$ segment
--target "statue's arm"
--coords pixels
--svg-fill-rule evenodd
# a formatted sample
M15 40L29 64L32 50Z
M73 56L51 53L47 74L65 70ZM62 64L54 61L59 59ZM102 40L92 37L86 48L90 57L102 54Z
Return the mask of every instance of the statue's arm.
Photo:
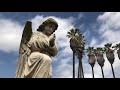
M55 42L53 46L51 46L47 40L45 38L39 37L38 41L37 41L39 49L40 47L41 49L46 51L52 55L50 56L54 56L57 55L58 51L57 44Z
M54 56L57 55L58 51L57 44L55 43L55 39L56 37L54 32L49 38L49 45L51 49L51 53L53 53L50 55Z
M52 56L56 56L58 52L57 44L55 42L54 46L51 47L50 45L51 51Z
M47 45L46 44L44 49L52 55L50 56L56 56L58 52L57 44L55 42L54 46Z

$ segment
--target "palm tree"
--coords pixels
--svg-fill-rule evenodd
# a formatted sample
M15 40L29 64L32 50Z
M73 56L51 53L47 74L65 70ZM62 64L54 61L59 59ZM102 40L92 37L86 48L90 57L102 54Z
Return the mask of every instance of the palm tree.
M117 52L119 60L120 60L120 43L118 44L117 44L111 48L116 48L114 49L118 51Z
M103 78L104 78L104 75L103 68L105 60L103 56L104 50L103 48L97 47L99 48L95 49L94 53L95 52L96 59L101 68L101 70Z
M92 68L92 73L94 79L94 67L96 59L95 58L94 47L89 47L87 50L89 60L88 58L88 61Z
M75 54L76 50L75 45L75 41L76 33L77 33L75 29L71 29L67 34L67 37L70 38L70 48L72 49L73 53L73 78L75 78Z
M82 35L79 30L80 29L72 29L67 33L67 37L70 38L70 48L72 49L73 53L73 79L75 76L75 55L77 55L79 60L78 73L79 74L79 70L81 70L82 69L83 72L82 64L83 63L80 63L81 58L82 60L82 56L84 48L85 43L83 39L85 37L83 36ZM79 68L81 67L81 69ZM77 76L79 77L79 75ZM81 71L80 72L81 74Z
M106 56L111 65L113 75L114 79L115 77L113 66L114 61L115 57L114 54L114 50L111 49L112 45L112 43L108 43L104 45L106 47L104 47L106 52Z
M77 38L76 36L77 40L76 53L76 55L79 60L78 71L78 78L81 77L79 78L83 77L84 79L84 74L83 70L82 59L84 52L85 46L85 42L84 37L79 31L78 36Z

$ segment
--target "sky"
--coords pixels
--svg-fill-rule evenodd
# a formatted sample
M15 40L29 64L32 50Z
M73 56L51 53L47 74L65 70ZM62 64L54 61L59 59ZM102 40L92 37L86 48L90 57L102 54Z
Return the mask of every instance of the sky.
M120 37L119 39L120 31L120 12L0 12L0 78L14 78L15 76L16 69L18 58L19 53L18 52L23 29L25 24L28 20L32 22L32 29L34 33L40 24L48 18L51 17L55 19L58 23L58 28L56 32L55 31L56 37L56 42L58 46L58 54L54 57L52 57L53 77L54 78L72 78L72 51L70 48L69 40L66 36L68 31L73 28L78 28L85 37L85 41L86 45L85 48L92 47L102 47L107 43L113 43L113 45L120 43ZM88 60L87 53L86 52L82 59L84 73L84 77L87 78L92 78L92 71L91 67L88 62ZM113 78L111 67L111 66L107 59L105 54L104 53L105 63L103 69L105 78ZM119 73L120 67L120 61L118 58L116 51L114 52L115 56L115 61L113 65L114 70L116 78L120 78L120 71ZM101 68L100 67L96 61L94 68L94 72L95 78L102 78ZM75 62L76 78L77 78L78 59L76 58Z

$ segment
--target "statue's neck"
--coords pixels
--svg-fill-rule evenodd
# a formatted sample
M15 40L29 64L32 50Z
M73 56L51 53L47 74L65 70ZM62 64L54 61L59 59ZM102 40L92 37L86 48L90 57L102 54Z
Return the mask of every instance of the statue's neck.
M48 33L43 32L43 34L47 36L49 39L50 35L46 34Z

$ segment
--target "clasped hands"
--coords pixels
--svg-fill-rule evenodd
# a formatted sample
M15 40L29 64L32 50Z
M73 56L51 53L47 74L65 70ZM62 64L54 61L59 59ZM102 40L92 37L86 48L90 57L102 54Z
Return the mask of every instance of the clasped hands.
M55 45L55 41L56 37L54 33L50 35L52 36L49 37L49 42L51 47L53 47Z

